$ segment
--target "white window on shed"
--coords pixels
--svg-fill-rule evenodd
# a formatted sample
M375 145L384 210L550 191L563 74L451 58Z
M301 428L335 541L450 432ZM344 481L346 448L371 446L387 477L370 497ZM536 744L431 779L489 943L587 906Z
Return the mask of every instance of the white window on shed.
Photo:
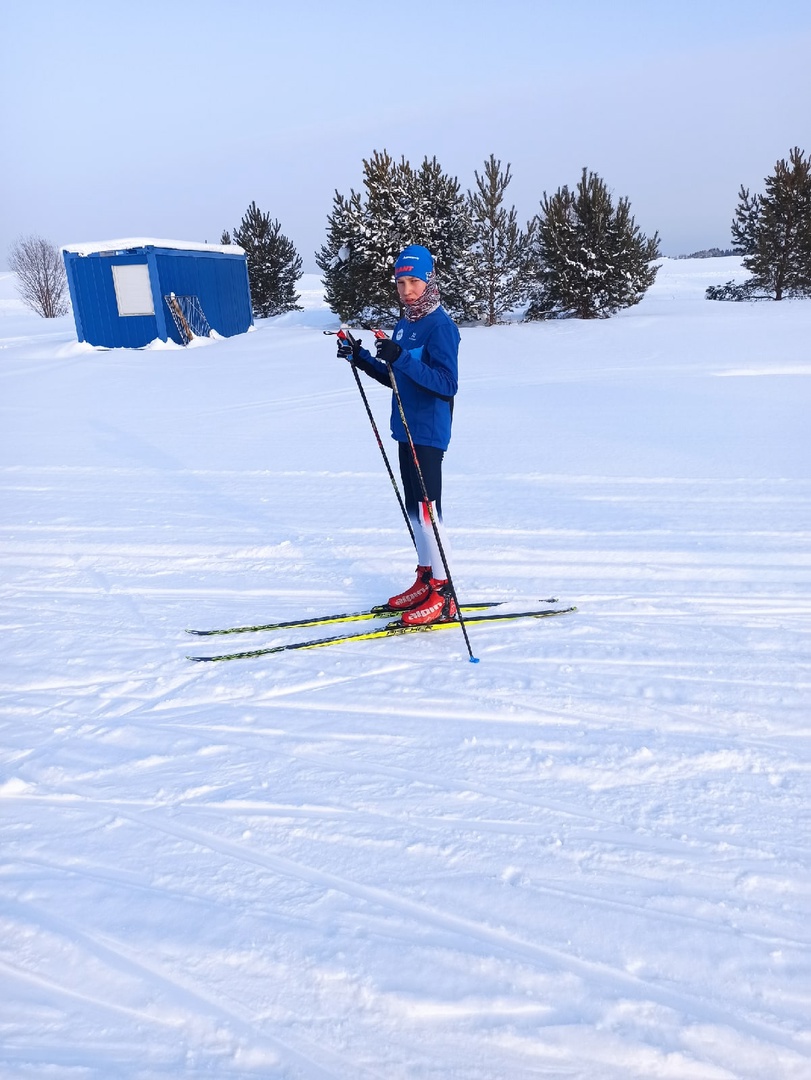
M144 264L131 265L113 265L112 270L119 316L133 316L154 315L154 306L148 265Z

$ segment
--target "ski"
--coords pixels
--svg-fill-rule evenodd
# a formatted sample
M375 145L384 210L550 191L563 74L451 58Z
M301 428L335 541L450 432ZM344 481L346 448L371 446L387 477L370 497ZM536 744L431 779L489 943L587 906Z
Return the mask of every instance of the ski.
M384 605L378 605L371 608L356 612L339 613L308 618L226 628L205 630L187 629L186 633L197 636L213 636L300 628L337 623L360 621L395 616L396 612ZM463 613L483 611L501 605L504 601L484 601L462 605ZM539 602L549 604L558 602L556 598L550 598Z
M396 620L383 627L361 632L285 644L212 656L190 656L186 658L196 662L216 662L251 658L289 651L324 647L353 641L370 640L458 627L459 623L455 620L419 626L405 626ZM537 611L525 611L509 613L497 613L473 614L466 620L469 624L556 616L576 611L576 606L559 609L544 609Z

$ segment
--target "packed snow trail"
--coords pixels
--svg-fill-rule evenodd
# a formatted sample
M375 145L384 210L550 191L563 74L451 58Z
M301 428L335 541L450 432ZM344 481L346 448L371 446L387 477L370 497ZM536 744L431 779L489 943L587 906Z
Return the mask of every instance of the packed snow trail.
M223 665L188 665L189 627L263 623L370 607L413 573L413 553L354 386L320 330L333 324L318 300L243 337L190 348L106 352L77 347L69 318L49 325L8 305L0 310L0 589L4 646L0 670L0 824L4 857L0 886L0 1079L213 1076L220 1078L554 1080L806 1080L811 1073L810 783L811 476L807 427L811 366L811 304L710 304L701 298L708 274L727 281L735 260L667 262L645 302L611 321L465 329L445 508L461 595L524 604L555 595L579 606L574 617L470 630L480 665L470 666L456 634L431 634ZM369 391L385 433L388 397Z

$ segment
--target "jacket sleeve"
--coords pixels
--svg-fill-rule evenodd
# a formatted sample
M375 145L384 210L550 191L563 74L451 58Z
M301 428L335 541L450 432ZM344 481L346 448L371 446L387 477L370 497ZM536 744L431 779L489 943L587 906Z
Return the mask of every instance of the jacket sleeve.
M459 342L458 331L453 323L449 322L435 326L423 347L412 350L404 350L394 364L395 375L403 373L424 390L448 401L454 397L458 388L458 348Z
M378 360L369 353L368 350L362 348L359 352L358 358L355 362L357 367L370 377L390 389L391 389L391 382L386 364Z

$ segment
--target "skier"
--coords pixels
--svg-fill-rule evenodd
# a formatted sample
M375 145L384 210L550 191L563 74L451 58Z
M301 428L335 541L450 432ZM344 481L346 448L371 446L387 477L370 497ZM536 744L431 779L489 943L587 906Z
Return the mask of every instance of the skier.
M447 560L448 542L442 519L442 461L450 440L454 397L457 391L459 330L441 304L433 257L426 247L411 244L398 256L394 268L395 283L404 314L397 323L391 337L377 340L375 357L355 338L352 343L339 339L338 357L352 361L360 370L385 386L391 387L389 368L393 371L430 505L426 502L395 396L392 401L391 434L398 444L400 469L407 513L412 524L419 562L415 584L387 600L392 611L400 613L403 625L421 625L456 618L457 612L437 539L437 533Z

